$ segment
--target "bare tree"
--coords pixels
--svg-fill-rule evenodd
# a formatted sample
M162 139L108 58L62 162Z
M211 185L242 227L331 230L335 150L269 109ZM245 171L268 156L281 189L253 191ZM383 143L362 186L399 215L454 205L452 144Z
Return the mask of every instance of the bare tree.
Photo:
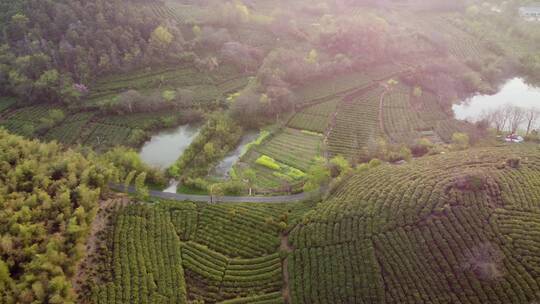
M510 111L509 114L509 120L510 128L512 133L516 133L520 125L524 123L526 118L524 109L520 107L516 106L512 106Z
M497 109L492 111L490 115L490 118L494 127L496 128L498 134L499 133L505 130L509 120L509 112L508 107L501 107Z
M540 117L540 109L533 107L531 107L527 109L525 114L527 123L526 135L528 136L531 130L535 127L537 122Z

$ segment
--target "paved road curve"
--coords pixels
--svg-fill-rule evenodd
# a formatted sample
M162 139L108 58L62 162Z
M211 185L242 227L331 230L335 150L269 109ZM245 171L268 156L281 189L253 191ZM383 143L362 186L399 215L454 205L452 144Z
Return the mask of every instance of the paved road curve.
M194 195L160 192L162 191L149 190L149 195L152 197L169 200L199 202L216 203L238 203L242 202L247 203L281 203L302 201L310 197L310 195L306 193L302 193L293 195L260 197L261 196L221 196L218 198L205 195ZM114 190L122 192L126 192L124 186L122 185L111 184L110 187ZM135 188L130 185L127 192L132 194L136 193Z

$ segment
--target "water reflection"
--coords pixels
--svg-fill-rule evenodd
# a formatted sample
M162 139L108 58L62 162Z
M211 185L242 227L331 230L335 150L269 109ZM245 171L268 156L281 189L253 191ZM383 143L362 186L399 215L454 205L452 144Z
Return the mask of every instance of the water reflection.
M198 134L200 127L191 125L184 125L176 128L162 131L152 136L150 140L145 143L141 149L139 154L142 160L149 165L161 168L166 168L172 165L182 154L189 146Z
M248 144L253 141L256 140L259 135L259 131L250 131L243 136L239 144L235 150L230 153L214 168L213 172L213 176L218 178L225 179L229 177L229 173L234 165L240 158L243 155Z
M478 95L468 99L461 104L454 105L453 108L456 118L473 122L480 120L483 118L484 113L494 110L506 105L518 106L524 108L529 108L534 107L540 109L540 88L534 87L526 84L522 78L513 78L508 81L502 86L497 94L491 95Z

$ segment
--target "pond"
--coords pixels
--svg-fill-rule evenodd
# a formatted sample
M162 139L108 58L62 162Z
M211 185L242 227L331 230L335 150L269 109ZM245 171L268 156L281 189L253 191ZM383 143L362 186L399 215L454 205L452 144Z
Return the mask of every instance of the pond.
M183 125L176 128L161 131L151 137L151 139L144 144L139 153L142 160L149 165L164 169L172 165L182 154L189 146L198 134L201 126L189 125Z
M453 106L453 110L457 119L466 120L473 122L475 122L482 119L483 114L492 110L495 110L503 106L508 105L518 106L526 109L533 107L540 109L540 88L534 87L527 84L525 82L522 78L514 78L507 81L499 90L499 92L493 95L477 95L470 98L461 103Z
M244 154L248 144L253 141L257 139L260 133L261 132L255 131L250 131L245 134L242 138L236 149L228 154L214 169L211 176L222 179L226 179L229 177L229 173L232 168L240 158Z

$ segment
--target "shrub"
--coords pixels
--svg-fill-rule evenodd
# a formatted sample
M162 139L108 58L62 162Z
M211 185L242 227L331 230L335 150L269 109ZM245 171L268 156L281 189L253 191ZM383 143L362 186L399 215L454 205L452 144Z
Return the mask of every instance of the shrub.
M422 138L420 139L419 139L412 145L410 149L414 157L420 157L425 155L428 154L433 147L434 146L432 142L428 139L426 138Z
M226 194L234 195L238 195L242 193L245 188L243 183L239 181L231 181L222 184L223 189Z
M298 169L291 167L287 166L285 174L291 178L295 180L299 180L305 177L306 175L304 172Z
M256 160L256 164L258 164L273 170L280 170L281 167L280 166L274 159L265 155L263 155Z
M519 158L510 158L509 160L508 158L506 162L508 166L515 169L519 168L521 161L521 159Z
M374 168L380 166L382 164L381 160L377 159L371 159L373 160L369 161L368 166L370 168Z
M486 178L478 173L472 173L463 176L456 179L455 184L455 185L459 190L466 191L471 191L475 192L483 190L486 188L487 182Z
M452 145L455 150L464 150L468 148L470 140L468 135L464 133L454 133L452 137Z
M147 133L142 130L138 129L136 129L131 132L127 140L129 145L131 145L135 146L145 141L148 137Z
M183 184L189 188L197 190L207 190L209 186L209 184L205 179L201 178L186 178L183 182Z

